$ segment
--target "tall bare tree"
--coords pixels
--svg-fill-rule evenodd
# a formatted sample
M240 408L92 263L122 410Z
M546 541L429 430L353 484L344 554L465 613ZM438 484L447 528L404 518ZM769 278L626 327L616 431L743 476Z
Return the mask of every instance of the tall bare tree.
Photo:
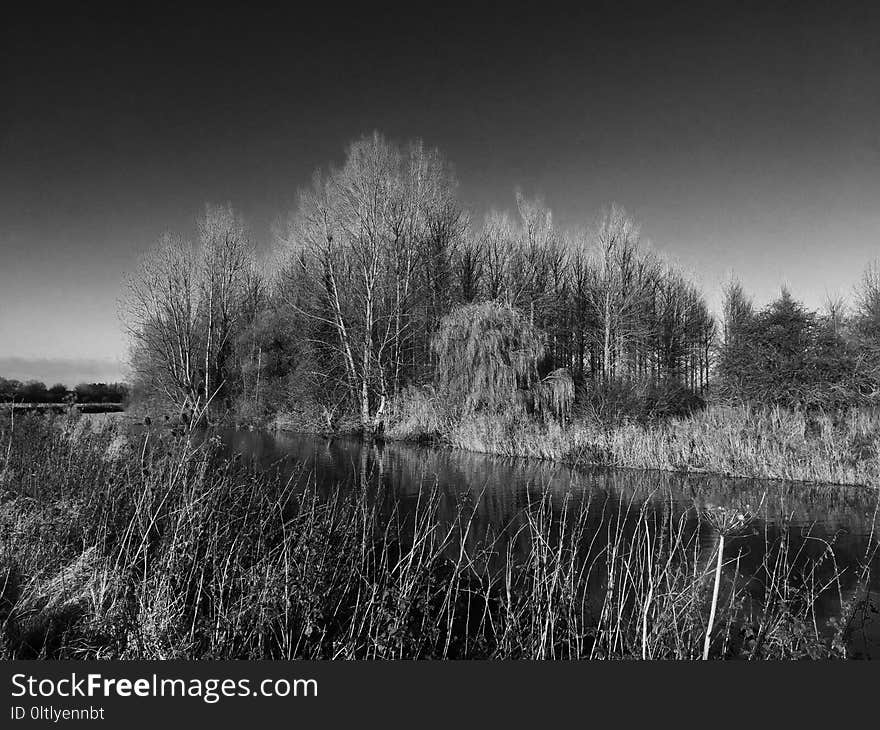
M245 302L254 277L252 250L241 220L230 207L209 205L199 223L200 247L170 234L164 235L155 249L144 257L137 273L128 279L122 310L123 323L130 337L132 370L148 390L161 395L183 411L204 412L228 382L228 360L235 331L243 314Z
M458 219L452 177L438 153L426 151L419 142L401 149L376 134L351 144L344 167L316 177L311 189L303 193L287 241L292 256L303 270L302 285L313 289L305 303L293 305L315 320L329 326L335 332L336 348L345 365L345 375L351 399L357 404L363 431L370 434L380 428L390 396L399 388L417 336L418 315L431 295L430 285L437 280L439 263L448 257L437 245L446 246Z
M622 208L615 206L604 214L593 234L593 283L587 290L587 296L600 327L601 349L601 371L606 382L616 375L617 354L639 336L643 322L639 317L645 302L645 289L643 285L655 272L656 265L652 256L639 248L639 228Z
M198 367L203 346L199 324L199 285L198 256L191 243L170 234L164 234L155 249L144 257L137 273L126 282L126 295L123 301L121 316L130 341L130 364L135 377L148 392L163 396L182 410L194 408L202 393Z

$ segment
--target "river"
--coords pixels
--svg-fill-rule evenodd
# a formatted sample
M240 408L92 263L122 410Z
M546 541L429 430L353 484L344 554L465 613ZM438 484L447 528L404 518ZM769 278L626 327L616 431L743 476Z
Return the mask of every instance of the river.
M353 439L317 437L297 434L230 430L222 433L227 453L239 455L263 470L279 469L284 476L328 490L340 484L344 489L381 489L384 498L403 505L414 505L427 491L439 490L439 518L451 521L462 502L474 505L473 527L467 539L475 542L482 535L509 535L514 542L513 550L525 549L521 527L527 510L545 497L556 513L589 499L597 530L613 514L634 515L644 506L661 511L695 531L700 548L708 557L719 543L716 532L704 525L707 504L753 513L753 520L728 538L724 553L728 572L735 568L743 576L757 575L768 547L785 533L792 577L822 561L816 579L833 583L817 600L815 618L819 633L826 632L828 620L840 612L840 603L857 593L859 579L869 567L866 608L854 619L847 642L852 657L880 656L880 621L875 607L880 605L880 559L875 549L879 491L863 488L766 481L677 473L599 468L573 468L559 463L497 457L446 448L397 443L367 444Z

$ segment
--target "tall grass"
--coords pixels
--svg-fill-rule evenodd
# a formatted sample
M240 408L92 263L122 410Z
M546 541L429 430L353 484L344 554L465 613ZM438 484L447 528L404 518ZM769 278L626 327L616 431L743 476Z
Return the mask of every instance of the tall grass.
M852 615L864 605L862 594L834 595L838 573L831 550L814 562L791 557L787 544L768 544L760 576L741 576L735 545L718 557L712 549L712 525L693 511L673 519L673 511L633 502L617 505L567 497L560 506L546 493L528 505L518 529L478 534L473 501L462 500L452 517L441 517L439 489L428 490L407 504L373 483L323 492L306 479L282 479L274 472L259 473L237 460L219 460L211 440L196 446L189 439L89 431L77 423L29 417L0 429L0 443L11 445L0 471L0 655L4 658L507 658L700 658L706 643L710 598L720 560L721 591L708 644L711 657L845 656ZM839 605L833 626L816 622L816 604L830 597Z
M708 473L745 477L873 486L880 486L880 413L855 410L841 413L813 414L786 409L713 406L690 416L648 424L624 423L608 426L579 420L564 427L521 418L471 417L451 425L444 438L455 447L491 454L561 460L568 463Z

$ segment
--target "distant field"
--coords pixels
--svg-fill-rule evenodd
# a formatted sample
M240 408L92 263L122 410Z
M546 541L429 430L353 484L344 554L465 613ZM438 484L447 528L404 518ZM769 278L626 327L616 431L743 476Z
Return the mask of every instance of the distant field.
M7 410L22 411L26 412L47 410L59 413L65 412L70 406L68 403L15 403L5 402L0 404L0 410ZM77 403L73 405L80 413L107 413L120 412L124 411L124 406L120 403Z

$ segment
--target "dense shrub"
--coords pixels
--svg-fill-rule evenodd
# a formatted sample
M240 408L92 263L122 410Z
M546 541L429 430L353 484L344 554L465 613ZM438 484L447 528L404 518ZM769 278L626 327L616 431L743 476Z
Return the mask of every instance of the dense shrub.
M866 404L873 389L873 380L865 361L855 343L833 320L808 310L784 289L779 298L757 313L740 307L737 318L726 330L726 339L720 350L717 368L717 392L722 401L815 409L832 409Z
M629 422L648 424L674 417L683 417L702 409L705 405L703 398L677 381L656 382L652 380L643 381L613 381L609 383L585 382L576 392L576 414L589 422L611 426Z

